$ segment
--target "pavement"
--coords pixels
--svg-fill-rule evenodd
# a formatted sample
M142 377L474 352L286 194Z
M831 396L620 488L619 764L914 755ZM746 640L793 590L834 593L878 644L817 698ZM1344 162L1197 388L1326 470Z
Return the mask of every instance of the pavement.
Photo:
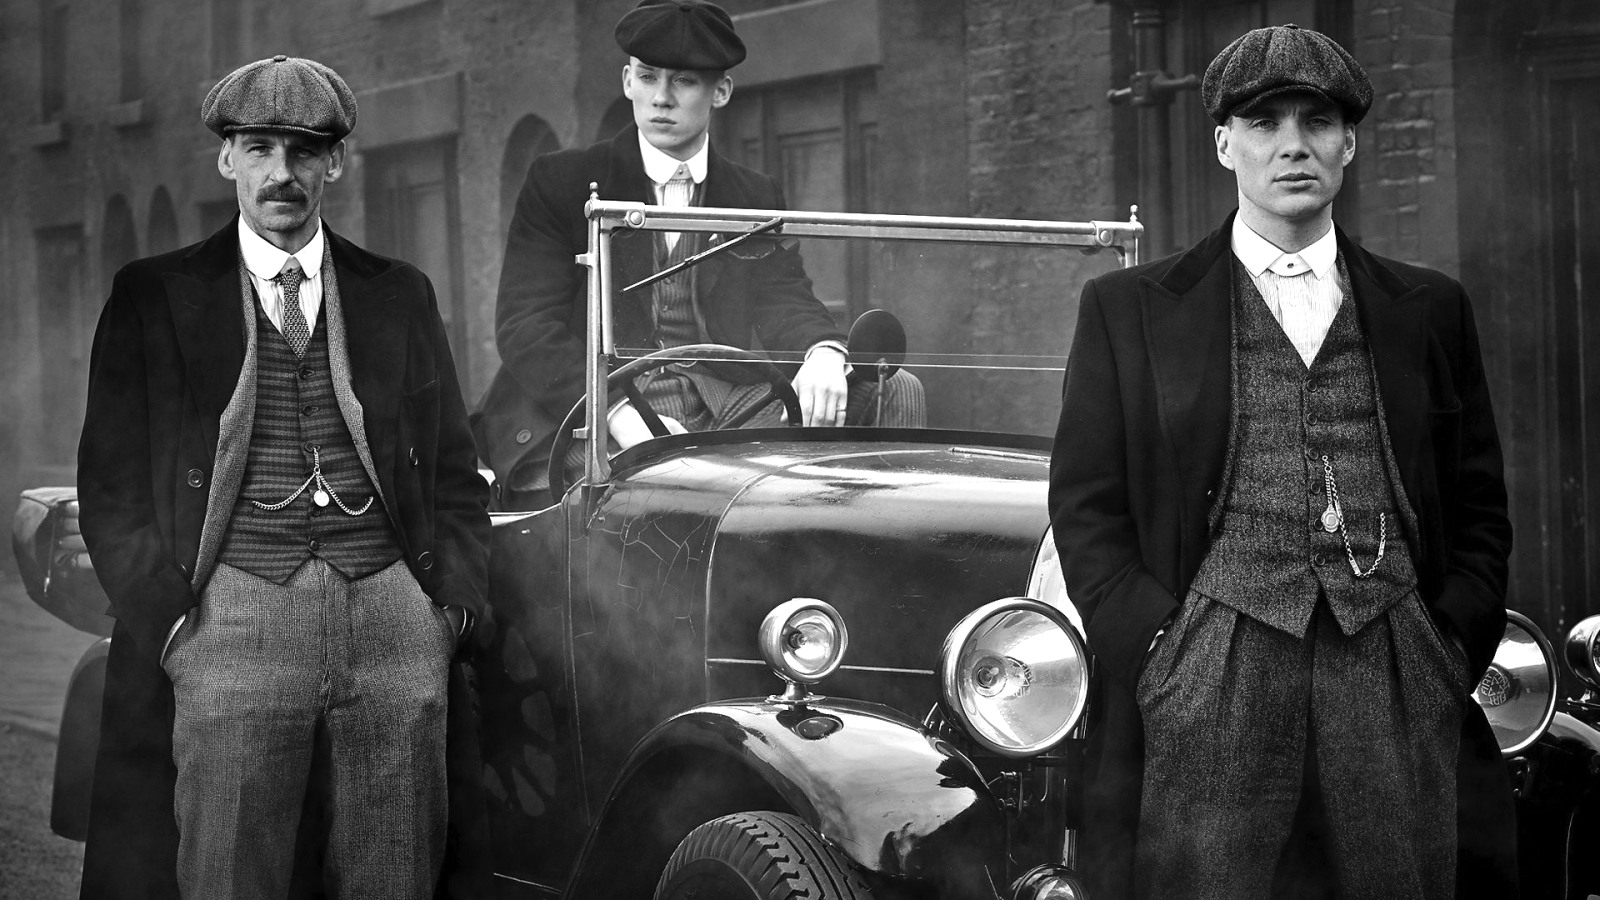
M54 835L49 829L49 810L56 741L67 683L80 654L98 639L64 624L33 603L7 560L0 567L0 898L23 900L67 900L77 897L78 878L82 863L82 845Z

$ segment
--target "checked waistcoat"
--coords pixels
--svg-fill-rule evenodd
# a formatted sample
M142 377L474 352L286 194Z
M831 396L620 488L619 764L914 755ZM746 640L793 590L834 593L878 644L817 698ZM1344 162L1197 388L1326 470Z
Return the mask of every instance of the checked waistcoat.
M279 511L260 509L252 500L273 506L296 492L312 473L315 447L323 476L348 508L359 509L378 493L363 467L337 403L330 366L327 330L320 315L303 357L297 358L289 343L267 317L257 297L255 304L257 343L257 382L255 416L243 478L222 545L218 561L282 585L312 555L322 558L350 580L366 577L401 558L402 551L382 503L376 500L360 515L349 515L330 499L326 506L315 503L317 484L310 485Z
M1417 582L1402 526L1403 493L1390 483L1371 357L1348 292L1311 367L1307 368L1241 264L1234 260L1234 433L1216 533L1192 588L1250 617L1293 636L1304 636L1319 596L1324 597L1341 631L1352 635L1400 600ZM1343 529L1327 530L1324 517L1331 504L1327 467L1331 467ZM1369 577L1355 577L1349 556L1365 572L1378 555L1381 535L1384 557Z

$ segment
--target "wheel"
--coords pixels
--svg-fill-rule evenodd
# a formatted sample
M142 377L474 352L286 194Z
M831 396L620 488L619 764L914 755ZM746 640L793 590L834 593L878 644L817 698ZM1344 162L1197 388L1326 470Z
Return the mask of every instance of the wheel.
M781 812L759 811L728 815L697 826L677 847L665 868L656 889L655 900L847 900L874 896L861 874L801 819Z
M755 363L757 372L768 387L769 394L761 401L753 404L736 420L727 423L726 428L737 428L773 401L784 405L790 425L799 425L801 420L799 399L787 377L767 358L747 350L721 344L694 344L660 350L631 360L608 375L607 387L613 390L627 384L631 398L657 438L667 433L640 393L631 389L639 375L688 359L738 359ZM559 501L568 487L564 462L573 441L572 432L584 418L586 397L575 404L556 431L547 463L551 495Z

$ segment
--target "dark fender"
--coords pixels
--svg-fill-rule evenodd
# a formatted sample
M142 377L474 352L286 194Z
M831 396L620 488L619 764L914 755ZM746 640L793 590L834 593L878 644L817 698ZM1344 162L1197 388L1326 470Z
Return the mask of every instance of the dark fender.
M99 739L109 639L102 639L90 646L77 663L70 679L64 703L55 764L51 814L51 830L59 836L78 841L86 839L96 755Z
M636 745L615 783L574 871L569 898L647 897L672 850L693 827L721 815L758 808L791 812L803 818L848 858L880 879L917 878L937 887L941 896L994 896L993 880L1002 877L1005 818L973 764L955 748L922 732L915 721L886 706L828 698L796 709L751 698L708 704L680 713L655 728Z

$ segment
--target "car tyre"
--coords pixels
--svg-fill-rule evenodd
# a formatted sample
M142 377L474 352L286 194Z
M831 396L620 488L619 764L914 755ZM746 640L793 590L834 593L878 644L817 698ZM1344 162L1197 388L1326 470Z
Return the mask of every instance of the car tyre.
M873 897L871 889L849 860L831 847L804 821L792 815L767 811L735 813L702 824L689 833L672 854L657 885L655 900L848 900Z

